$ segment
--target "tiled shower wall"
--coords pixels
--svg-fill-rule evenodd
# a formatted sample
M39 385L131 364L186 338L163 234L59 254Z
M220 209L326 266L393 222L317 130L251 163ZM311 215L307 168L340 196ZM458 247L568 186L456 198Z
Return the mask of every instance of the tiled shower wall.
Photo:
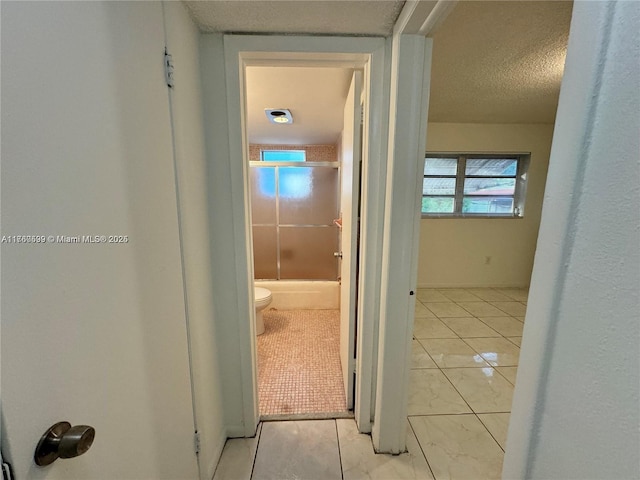
M261 158L260 154L261 150L304 150L306 153L306 160L311 162L338 161L337 152L337 145L277 145L251 144L249 147L249 161L260 161Z

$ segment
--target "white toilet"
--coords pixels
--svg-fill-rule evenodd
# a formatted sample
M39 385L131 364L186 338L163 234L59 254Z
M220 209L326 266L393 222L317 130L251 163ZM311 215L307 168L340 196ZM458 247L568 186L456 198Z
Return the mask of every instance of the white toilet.
M271 303L272 299L272 295L271 291L265 288L259 287L254 287L255 304L256 316L256 335L261 335L265 330L262 311Z

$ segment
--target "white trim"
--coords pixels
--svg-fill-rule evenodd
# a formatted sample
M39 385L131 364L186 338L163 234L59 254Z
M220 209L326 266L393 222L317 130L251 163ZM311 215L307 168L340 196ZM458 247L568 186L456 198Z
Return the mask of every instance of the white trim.
M432 36L440 25L442 24L447 17L453 10L459 0L440 0L431 11L417 33L426 36Z
M258 421L255 357L254 310L248 306L253 304L253 275L249 202L247 197L249 190L247 139L244 125L245 113L242 108L244 87L244 68L249 65L310 65L360 67L370 71L369 111L364 124L370 128L369 143L363 152L363 160L369 164L368 175L363 177L363 188L370 193L363 199L368 214L374 219L375 232L363 225L362 243L366 248L361 257L361 285L375 284L379 277L378 260L381 256L381 240L364 238L366 234L382 237L381 223L375 221L383 215L382 195L376 188L366 187L369 182L376 185L381 179L370 175L380 173L385 160L386 124L383 94L386 90L384 83L385 40L381 38L349 37L259 36L225 35L224 40L229 137L233 222L232 226L236 245L237 293L238 329L241 361L244 427L244 436L252 436ZM361 391L371 385L372 367L361 360L358 364L357 381ZM358 332L366 338L372 338L375 318L359 316ZM379 301L379 293L363 287L361 303L373 305L374 311ZM367 419L362 425L365 430L372 414L356 405L356 416ZM358 357L371 358L370 352L363 353L363 349L374 347L358 341ZM238 431L234 428L229 428L230 435ZM362 404L365 410L369 406L365 400Z
M255 329L255 309L251 308L254 302L253 281L253 254L251 250L252 243L251 216L247 184L249 163L241 160L248 157L245 123L245 112L237 106L244 105L244 69L239 67L239 55L228 46L227 35L223 40L224 44L228 123L230 175L232 222L231 227L236 247L235 262L237 299L236 306L240 353L241 381L244 427L244 436L250 437L259 423L257 391L257 385Z
M218 433L217 438L215 441L215 449L212 453L210 462L205 468L204 473L200 478L213 479L214 474L222 454L226 442L227 436L227 432L226 428L222 428ZM198 456L198 460L200 460L200 456Z
M405 451L410 359L410 341L412 336L417 276L423 160L425 151L432 40L416 35L394 35L393 42L391 88L389 116L388 168L385 211L383 260L378 368L378 383L376 389L375 420L372 433L374 448L377 452L398 454Z
M255 431L251 434L247 434L247 428L243 425L228 425L226 428L226 438L240 438L251 437L255 435Z
M388 111L390 84L390 39L386 39L376 51L372 52L370 66L365 69L364 94L369 97L369 105L365 104L363 132L363 158L361 192L360 260L357 326L357 365L355 403L355 418L360 432L371 432L375 406L375 390L377 382L377 353L378 321L380 317L380 298L385 198L387 137L389 119L382 113Z
M513 289L521 289L528 288L530 285L522 284L476 284L472 284L464 283L460 284L456 283L437 283L431 284L422 283L418 284L418 289L437 289L456 288L473 289L490 288Z
M433 34L455 7L459 0L408 0L405 4L394 26L394 35L399 34L416 34L424 36L432 36Z
M407 0L394 26L394 34L414 34L418 33L421 27L439 2L436 0Z
M344 117L340 153L341 170L340 181L340 215L342 219L342 225L340 237L340 250L343 255L340 262L340 274L342 278L340 286L340 356L347 409L354 410L355 364L355 338L357 307L357 280L356 275L359 244L359 235L360 175L360 163L363 158L361 123L363 113L363 71L355 70L352 75L351 83L344 107Z

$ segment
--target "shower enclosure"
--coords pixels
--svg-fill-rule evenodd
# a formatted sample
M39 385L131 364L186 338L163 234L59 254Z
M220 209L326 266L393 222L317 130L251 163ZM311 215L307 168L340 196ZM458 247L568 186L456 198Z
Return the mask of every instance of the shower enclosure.
M339 231L333 220L338 217L339 193L339 162L277 162L251 161L250 165L251 175L251 200L255 280L325 280L336 281L339 275L338 260L333 253L339 251Z

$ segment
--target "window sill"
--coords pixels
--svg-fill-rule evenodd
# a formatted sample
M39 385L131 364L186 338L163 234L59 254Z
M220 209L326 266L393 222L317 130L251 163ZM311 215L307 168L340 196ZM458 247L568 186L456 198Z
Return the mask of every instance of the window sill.
M433 214L422 214L421 217L423 219L503 219L520 220L524 218L523 216L509 215L487 215L479 214L463 215Z

